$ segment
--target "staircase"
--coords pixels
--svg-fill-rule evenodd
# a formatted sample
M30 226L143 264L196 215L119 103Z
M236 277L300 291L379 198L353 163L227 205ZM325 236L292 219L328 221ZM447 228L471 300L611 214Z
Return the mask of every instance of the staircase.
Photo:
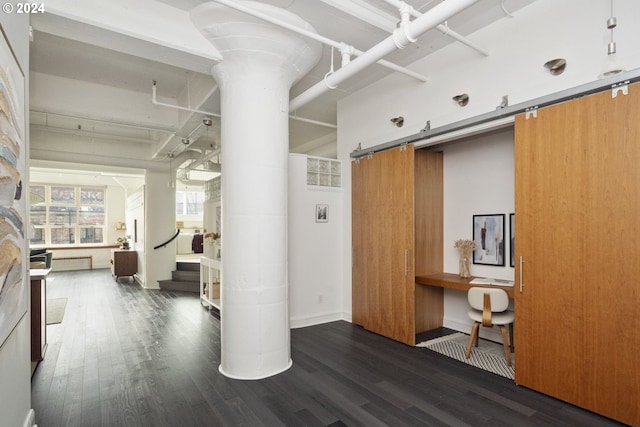
M200 267L199 261L195 262L188 262L178 261L176 264L177 270L173 271L171 280L163 280L159 281L160 289L166 291L172 291L191 292L199 294L199 289Z

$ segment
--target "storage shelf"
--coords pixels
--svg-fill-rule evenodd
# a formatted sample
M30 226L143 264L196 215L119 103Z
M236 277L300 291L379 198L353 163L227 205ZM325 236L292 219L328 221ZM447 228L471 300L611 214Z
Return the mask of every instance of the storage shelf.
M221 302L220 298L213 298L213 288L214 278L217 278L217 282L219 282L221 275L221 263L220 259L214 259L206 257L200 257L200 276L199 280L200 284L200 292L199 292L201 304L210 309L208 310L215 308L220 311L221 309ZM205 282L208 286L205 294L204 286Z

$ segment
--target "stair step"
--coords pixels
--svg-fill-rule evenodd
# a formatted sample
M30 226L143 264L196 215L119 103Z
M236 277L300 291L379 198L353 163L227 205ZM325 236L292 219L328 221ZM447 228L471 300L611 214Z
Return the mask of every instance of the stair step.
M191 281L198 282L199 284L200 272L198 271L193 271L177 270L172 272L172 280L177 281Z
M176 266L177 270L182 271L199 271L200 269L200 265L199 260L193 262L183 261L178 261L176 262Z
M199 282L187 281L164 280L160 280L159 283L160 289L166 291L177 291L188 292L199 293Z

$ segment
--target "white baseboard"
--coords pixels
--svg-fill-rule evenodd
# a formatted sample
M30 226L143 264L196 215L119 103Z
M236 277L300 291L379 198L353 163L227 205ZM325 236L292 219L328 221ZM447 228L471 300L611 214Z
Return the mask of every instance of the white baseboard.
M343 320L342 313L336 312L332 312L330 313L320 313L312 315L293 318L290 318L290 328L294 329L326 323L327 323L339 320Z

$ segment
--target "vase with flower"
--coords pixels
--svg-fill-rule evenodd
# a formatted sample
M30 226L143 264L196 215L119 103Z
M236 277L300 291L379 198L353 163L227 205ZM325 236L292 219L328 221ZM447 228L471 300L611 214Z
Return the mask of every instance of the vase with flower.
M459 274L461 278L467 278L471 277L470 270L470 262L472 254L475 248L475 243L473 240L465 239L460 239L455 241L454 248L457 249L459 256Z

